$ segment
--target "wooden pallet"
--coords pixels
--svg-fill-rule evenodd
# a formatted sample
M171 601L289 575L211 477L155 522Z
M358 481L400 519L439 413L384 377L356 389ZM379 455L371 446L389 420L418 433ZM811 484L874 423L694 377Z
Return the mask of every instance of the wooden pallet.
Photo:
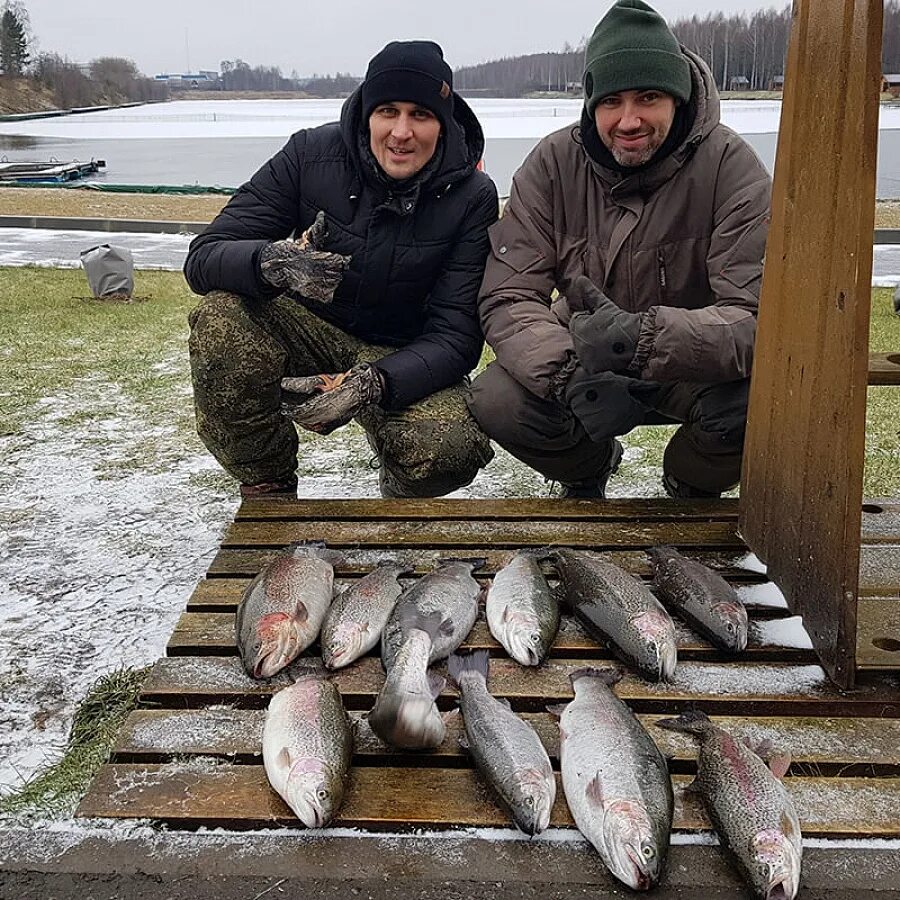
M486 580L518 547L563 543L603 550L632 573L649 577L645 548L665 541L721 570L744 594L752 620L750 647L740 658L728 658L684 627L679 628L680 661L675 683L657 686L629 672L616 689L640 716L670 761L677 798L675 829L691 832L711 827L699 803L682 789L694 770L695 750L687 736L654 728L655 719L696 705L737 734L790 749L794 760L788 780L807 836L900 837L900 532L896 507L869 503L864 510L857 690L843 694L828 683L809 648L772 643L788 610L772 603L773 589L751 564L737 530L737 504L730 500L684 503L657 500L587 501L370 501L247 501L241 506L207 575L190 598L162 659L152 668L138 706L120 732L110 761L99 773L77 811L81 817L150 818L176 828L219 826L234 828L302 827L267 783L261 763L261 733L268 697L291 679L288 673L268 683L254 682L243 673L234 641L233 613L245 586L274 551L292 541L324 538L346 552L347 562L337 570L339 580L356 579L384 555L398 556L425 572L436 555L483 556L488 560L479 576ZM467 826L511 827L507 818L458 745L461 722L456 718L443 745L433 754L399 753L380 743L363 718L383 682L380 660L374 654L333 676L358 726L351 785L335 825L394 831ZM568 673L585 664L620 664L566 616L549 660L538 670L525 669L508 658L480 619L464 645L491 651L491 688L531 721L558 766L558 731L544 705L571 697ZM574 828L560 789L551 824ZM449 687L438 701L444 709L453 708L455 692Z

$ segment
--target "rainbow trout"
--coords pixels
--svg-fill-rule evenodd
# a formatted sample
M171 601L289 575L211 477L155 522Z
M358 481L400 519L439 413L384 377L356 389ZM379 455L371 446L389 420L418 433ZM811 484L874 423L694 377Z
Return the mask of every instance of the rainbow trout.
M331 682L313 674L300 678L292 685L275 694L269 704L263 732L263 760L269 783L308 828L322 827L328 824L341 805L350 768L352 752L352 730L338 690Z
M446 559L437 561L435 569L419 579L404 592L391 614L382 634L381 656L385 669L389 671L405 637L402 625L404 611L415 609L423 618L436 611L451 623L449 630L442 629L435 634L429 663L445 658L455 651L470 632L478 615L478 598L482 589L471 573L485 563L483 559L460 560Z
M495 576L487 593L486 616L490 632L513 659L525 666L537 666L543 661L555 638L560 622L559 608L539 564L540 559L547 557L548 551L520 550Z
M393 560L381 560L373 571L348 588L334 600L327 613L320 637L323 660L329 669L338 669L350 664L373 648L378 642L389 617L403 590L398 578L413 571L412 567L403 565Z
M746 648L748 633L748 619L746 610L734 590L723 577L696 560L686 558L672 547L659 546L647 550L654 570L653 584L662 603L682 618L693 628L721 649L739 653Z
M712 723L703 711L695 710L675 718L659 720L657 727L689 733L699 741L698 775L689 788L700 792L709 815L723 844L737 860L746 880L759 900L793 900L798 893L801 874L802 839L799 821L792 799L780 779L790 765L790 756L769 757L769 765L752 749Z
M448 664L450 677L458 686L466 736L463 744L470 750L478 768L495 790L509 811L516 825L528 835L538 834L548 826L556 794L556 782L546 750L532 727L512 711L508 703L493 697L486 687L490 652L483 650L467 655L451 655Z
M607 641L621 658L639 668L642 673L656 680L672 681L677 663L677 644L674 624L665 609L642 582L596 553L557 547L549 558L554 559L563 584L566 597L576 617L595 638Z
M562 781L567 803L578 828L597 851L613 875L632 889L646 891L658 883L668 850L674 803L671 781L665 761L655 744L631 711L613 692L612 687L622 676L616 670L587 668L577 670L570 675L576 698L567 704L548 708L550 712L559 715Z
M269 678L288 665L316 640L332 599L334 576L333 565L343 561L343 556L326 548L323 542L290 545L265 565L244 592L236 613L236 636L243 664L248 674L254 678Z

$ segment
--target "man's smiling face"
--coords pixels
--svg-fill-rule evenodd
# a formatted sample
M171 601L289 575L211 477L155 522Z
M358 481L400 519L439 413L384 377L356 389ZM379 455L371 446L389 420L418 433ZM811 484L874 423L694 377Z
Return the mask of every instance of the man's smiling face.
M658 90L626 90L605 96L597 103L594 113L595 122L601 141L608 148L619 165L629 167L639 166L649 161L664 142L671 128L675 113L675 100L671 95Z
M369 118L370 147L376 160L387 175L394 180L406 179L418 173L434 155L441 130L440 122L433 112L412 102L393 101L376 106Z

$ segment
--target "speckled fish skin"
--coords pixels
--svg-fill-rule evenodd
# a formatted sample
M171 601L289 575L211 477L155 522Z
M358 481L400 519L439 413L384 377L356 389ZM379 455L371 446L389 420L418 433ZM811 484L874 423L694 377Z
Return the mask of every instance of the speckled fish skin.
M665 609L642 582L596 553L557 547L553 557L564 586L566 598L576 617L586 629L597 638L609 641L613 649L623 660L636 666L645 675L656 680L672 681L677 663L677 647L674 623Z
M653 584L662 603L682 618L692 627L720 648L732 652L741 652L747 647L748 619L746 610L732 587L721 576L698 561L686 558L672 547L653 547L648 552L654 571Z
M547 829L556 795L556 783L548 755L536 732L505 703L494 698L489 692L486 681L490 654L485 650L463 656L451 655L448 665L451 678L459 686L461 707L468 746L478 768L493 787L509 811L516 825L526 834L535 835Z
M326 826L340 807L350 769L352 753L352 729L338 690L331 682L318 676L312 675L300 678L292 685L275 694L269 704L263 732L263 758L265 770L270 784L309 829Z
M786 788L755 751L712 723L702 711L693 711L676 718L659 720L656 726L691 734L700 742L698 774L692 787L700 792L709 815L723 844L732 852L756 897L762 900L794 900L799 890L802 859L802 839L799 821L793 802Z
M390 669L403 641L402 617L404 610L414 609L423 617L437 611L441 612L443 618L451 620L452 630L448 633L439 633L435 636L429 663L444 659L456 650L472 629L478 614L478 598L482 589L471 573L484 564L482 559L462 560L438 560L435 569L419 579L404 592L394 609L382 634L381 656L386 671Z
M415 608L409 607L401 612L403 642L391 666L387 671L385 682L368 717L368 721L374 733L388 744L402 749L417 750L435 749L446 738L446 726L434 700L445 687L445 679L428 671L429 658L434 640L439 633L450 630L451 624L438 610L424 616Z
M381 560L373 571L349 587L334 600L327 613L320 636L323 660L328 669L337 669L347 666L365 654L377 644L389 617L403 590L398 577L412 572L413 568L391 560Z
M525 666L537 666L544 660L556 636L560 619L559 608L540 566L539 560L547 556L547 552L523 550L516 553L507 565L496 574L487 593L486 616L490 632L513 659Z
M551 708L552 712L559 713L562 781L567 803L578 828L596 849L614 876L634 890L647 891L657 883L662 873L668 849L674 802L671 781L665 761L655 744L631 711L613 692L612 687L621 675L613 670L581 669L570 675L576 698L562 708Z
M245 591L236 612L236 636L243 664L249 676L259 679L270 678L298 657L318 636L333 595L334 573L333 564L342 560L341 555L327 549L322 542L291 545L266 564Z

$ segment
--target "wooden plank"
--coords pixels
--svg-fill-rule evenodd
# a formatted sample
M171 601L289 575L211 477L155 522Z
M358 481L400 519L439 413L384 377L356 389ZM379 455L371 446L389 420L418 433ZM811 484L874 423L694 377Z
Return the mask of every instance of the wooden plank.
M678 666L673 684L650 684L621 665L612 662L607 665L626 672L616 691L638 712L667 712L700 704L710 714L869 716L879 717L900 716L900 676L867 672L854 692L842 692L831 686L820 666L771 663L750 664L686 662ZM245 674L237 657L196 656L163 658L153 666L143 686L142 704L182 707L232 702L248 708L265 706L272 693L289 683L299 674L322 665L316 658L306 657L268 682L256 682ZM597 660L550 658L538 670L528 669L509 659L498 658L491 661L490 686L495 695L509 698L518 711L543 711L546 704L572 698L568 674ZM368 656L332 676L349 709L368 709L384 681L379 659ZM441 697L441 705L449 709L457 693L448 685ZM434 667L443 674L443 663Z
M680 659L770 660L774 661L815 662L815 657L811 650L803 647L787 646L779 640L779 633L785 626L784 622L773 628L770 623L751 622L748 646L745 652L737 656L720 651L680 622L675 622ZM167 645L167 656L208 654L227 655L237 654L234 613L224 612L202 613L186 612L181 616ZM587 634L577 621L567 615L562 617L560 629L551 652L553 656L600 659L614 659L608 650ZM506 652L491 634L484 618L480 617L462 645L463 650L488 649L494 656L505 656ZM319 644L314 644L312 649L317 651Z
M480 547L507 548L537 547L552 544L598 549L609 548L644 548L660 544L670 544L682 547L742 547L743 543L737 534L735 522L722 521L650 522L634 521L612 522L569 521L537 522L494 522L449 520L343 521L274 520L270 522L249 521L237 522L228 528L221 544L222 548L253 547L283 547L298 541L324 540L331 546L339 548L374 547L423 547L433 550Z
M900 670L900 603L896 599L884 600L875 600L861 599L859 602L857 644L857 670Z
M793 612L803 615L824 666L836 683L849 687L854 680L870 302L883 8L882 0L795 0L774 177L771 224L762 286L743 467L740 524L747 543L768 566L769 577L782 589Z
M347 562L336 566L335 571L339 577L356 577L368 573L380 558L390 557L415 567L416 574L423 574L433 568L434 561L443 554L424 548L395 548L388 550L356 549L346 552ZM276 548L234 549L219 549L206 574L211 578L254 576L277 552ZM737 582L758 583L767 581L766 576L744 564L748 555L745 551L688 550L685 555L702 561L731 581ZM452 554L460 558L481 558L487 561L474 575L483 579L493 575L508 562L514 550L498 550L488 547L477 547ZM643 550L613 550L604 552L608 560L645 579L651 576L648 557ZM544 571L551 572L548 566Z
M868 385L900 385L900 353L869 353Z
M687 521L736 520L738 513L738 502L732 498L696 501L673 500L668 498L611 498L604 501L543 498L491 499L460 500L454 499L368 499L350 499L280 500L274 503L267 499L243 500L235 516L235 521L278 519L316 521L462 520L469 521L556 521L567 520L612 521L652 520L666 521Z
M103 766L77 809L77 817L146 818L178 827L217 825L225 827L302 827L283 801L270 789L262 766L218 766L116 764ZM351 773L344 803L331 825L382 830L455 827L511 827L509 817L498 805L484 782L469 769L356 768ZM892 837L900 835L900 778L789 778L784 781L795 802L805 836ZM673 776L677 798L673 829L687 831L707 830L711 827L697 795L683 792L689 776ZM574 828L560 783L550 826Z
M820 766L839 767L842 775L850 775L853 767L875 767L897 774L900 769L900 719L798 717L794 718L716 716L713 721L739 739L757 744L766 739L778 750L790 750L794 768ZM195 710L134 710L120 731L112 753L116 762L152 761L173 757L198 756L239 757L245 762L260 763L265 711L218 707ZM354 722L355 764L368 764L385 758L432 766L457 763L471 764L471 755L458 744L464 730L461 716L454 716L449 720L447 737L439 748L427 754L404 754L384 744L370 729L362 713L356 710L350 714ZM645 714L638 717L666 757L671 761L693 764L698 750L690 736L654 727L659 715ZM521 716L533 727L553 760L559 760L559 731L557 720L548 713L525 713Z

